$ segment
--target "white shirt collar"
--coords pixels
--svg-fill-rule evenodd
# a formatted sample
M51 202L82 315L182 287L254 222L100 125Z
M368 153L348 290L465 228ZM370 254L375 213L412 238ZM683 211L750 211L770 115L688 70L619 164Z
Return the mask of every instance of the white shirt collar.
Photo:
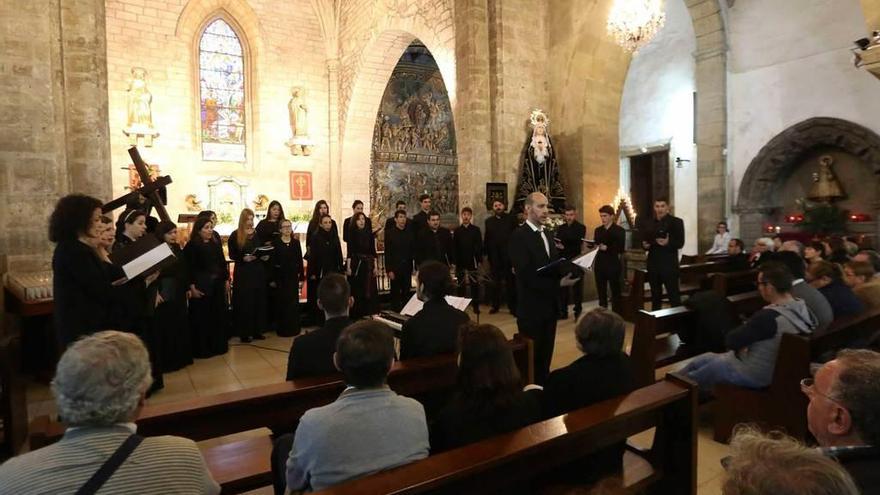
M797 285L806 281L804 280L806 279L800 278L793 280L792 285L793 286Z
M538 231L543 232L543 226L538 226L534 224L529 220L527 219L525 223L534 231Z

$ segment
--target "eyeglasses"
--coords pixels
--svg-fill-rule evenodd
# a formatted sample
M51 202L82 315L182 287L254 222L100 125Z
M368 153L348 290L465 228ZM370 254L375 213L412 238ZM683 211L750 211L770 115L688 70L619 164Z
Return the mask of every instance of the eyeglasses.
M833 402L838 403L838 400L828 395L818 392L815 388L815 382L814 378L805 378L800 381L800 386L803 393L809 397L812 397L814 394L825 398Z

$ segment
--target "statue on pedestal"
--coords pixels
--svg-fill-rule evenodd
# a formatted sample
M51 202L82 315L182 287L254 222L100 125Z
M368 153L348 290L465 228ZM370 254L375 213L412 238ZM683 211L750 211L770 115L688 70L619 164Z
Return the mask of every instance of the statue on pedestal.
M542 110L537 109L532 112L530 117L531 135L527 138L521 157L522 166L516 194L515 206L522 209L526 197L533 192L541 192L548 198L551 211L555 213L563 213L566 200L564 188L561 182L556 156L548 130L549 120Z
M291 149L291 154L295 156L299 155L310 156L313 144L308 135L308 106L305 100L305 90L300 87L293 87L291 90L291 97L288 103L289 121L292 137L288 141L287 146Z
M127 92L127 123L123 131L129 138L130 144L137 145L138 138L143 137L145 146L151 147L153 138L158 137L159 133L153 128L151 108L152 96L146 86L146 69L134 66L131 70L131 76Z
M833 173L831 166L834 160L830 155L824 155L819 158L819 171L813 174L813 183L808 194L808 199L821 203L830 204L835 201L844 198L845 194L841 185Z

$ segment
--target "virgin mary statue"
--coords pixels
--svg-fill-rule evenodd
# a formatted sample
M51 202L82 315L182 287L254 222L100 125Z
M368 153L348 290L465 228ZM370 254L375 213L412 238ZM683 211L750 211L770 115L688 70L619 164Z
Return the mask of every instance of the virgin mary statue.
M532 112L530 117L531 135L527 137L523 150L521 160L522 168L520 173L516 196L515 206L522 211L527 196L533 192L541 192L548 198L550 209L555 213L562 213L565 207L566 199L564 188L561 181L554 148L548 131L549 119L541 110L537 109Z

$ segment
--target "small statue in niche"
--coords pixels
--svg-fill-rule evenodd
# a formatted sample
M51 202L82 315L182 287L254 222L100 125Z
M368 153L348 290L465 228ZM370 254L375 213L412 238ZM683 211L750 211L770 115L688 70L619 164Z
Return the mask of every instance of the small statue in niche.
M202 211L202 206L200 201L195 194L187 194L184 200L186 207L187 211L192 212L197 212Z
M152 96L146 85L146 69L139 67L132 67L127 94L127 114L126 127L122 130L129 138L130 144L137 145L138 138L142 137L146 147L152 146L152 140L160 134L153 127L151 107Z
M835 176L831 168L834 160L830 155L824 155L819 158L819 170L813 174L813 182L808 195L808 199L822 203L829 204L846 196L841 185Z
M310 139L308 133L308 106L305 100L305 90L301 87L293 87L291 90L291 97L288 103L289 121L292 138L287 143L292 155L297 156L301 154L308 157L311 153L313 144Z
M530 124L532 128L531 136L527 137L521 157L522 168L520 174L515 203L517 209L522 209L526 198L531 192L541 192L548 198L551 211L558 214L563 211L566 200L565 192L560 177L560 173L551 139L547 129L549 122L546 115L540 110L534 110L530 117Z

